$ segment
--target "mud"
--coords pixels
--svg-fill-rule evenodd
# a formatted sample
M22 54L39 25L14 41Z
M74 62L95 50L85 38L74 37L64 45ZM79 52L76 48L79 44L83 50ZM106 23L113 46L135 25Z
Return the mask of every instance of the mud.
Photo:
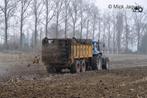
M146 57L142 56L137 59L133 56L124 56L124 58L120 56L123 59L114 59L118 57L110 56L111 60L111 70L107 71L91 71L83 73L75 74L71 74L67 72L66 72L59 74L48 74L45 69L43 65L31 64L24 63L18 64L20 63L15 63L15 66L8 67L8 65L6 66L1 66L0 69L1 67L0 74L2 70L2 74L0 80L1 80L0 85L0 98L147 98L147 61Z

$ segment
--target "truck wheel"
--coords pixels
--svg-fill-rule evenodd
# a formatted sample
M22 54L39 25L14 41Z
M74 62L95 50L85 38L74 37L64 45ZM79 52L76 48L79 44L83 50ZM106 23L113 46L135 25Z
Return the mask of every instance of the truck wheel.
M109 70L110 68L110 63L108 58L105 58L105 60L104 64L102 68L105 70Z
M86 70L86 65L85 60L82 60L81 65L81 72L85 72Z
M71 64L70 71L70 73L75 73L75 69L74 64Z
M108 58L107 57L106 64L106 70L109 70L110 68L110 63Z
M46 68L48 73L55 73L56 72L55 68L51 66L47 66Z
M60 68L55 68L57 73L61 73L62 69Z
M96 68L97 66L97 70L101 70L102 68L102 59L100 58L101 57L97 58L96 66L97 64Z
M141 7L139 7L138 11L141 12L143 12L143 8Z
M76 60L74 64L71 65L70 72L73 73L80 73L81 65L80 66L80 61L78 60Z
M76 73L80 73L81 65L79 60L77 60L75 64L75 67Z

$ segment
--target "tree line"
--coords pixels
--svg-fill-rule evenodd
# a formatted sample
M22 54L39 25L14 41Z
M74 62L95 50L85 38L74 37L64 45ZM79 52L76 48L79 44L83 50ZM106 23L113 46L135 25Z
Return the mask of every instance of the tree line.
M41 47L41 41L45 36L51 38L72 38L72 37L84 39L88 39L99 40L105 43L106 49L108 53L129 53L133 50L139 53L144 52L146 48L143 47L146 41L147 29L147 11L140 13L124 10L114 11L116 10L100 10L98 6L96 6L94 2L87 0L1 0L0 9L0 39L1 37L0 44L0 48L7 49L25 49L36 48Z

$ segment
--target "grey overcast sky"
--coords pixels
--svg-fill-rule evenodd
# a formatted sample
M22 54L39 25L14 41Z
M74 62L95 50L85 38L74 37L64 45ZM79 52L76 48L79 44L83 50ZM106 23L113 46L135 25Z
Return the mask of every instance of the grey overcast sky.
M97 5L100 9L107 9L109 4L120 4L125 6L128 5L135 5L135 3L136 3L142 6L146 9L147 9L147 0L95 0L95 1Z

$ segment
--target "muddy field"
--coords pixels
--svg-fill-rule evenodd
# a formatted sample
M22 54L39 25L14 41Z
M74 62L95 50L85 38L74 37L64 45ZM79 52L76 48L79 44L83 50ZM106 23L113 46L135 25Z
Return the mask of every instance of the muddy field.
M1 53L0 56L0 98L147 98L147 56L143 55L109 55L111 62L111 70L107 71L91 71L83 73L77 74L71 74L67 72L66 72L59 74L48 74L45 69L43 65L44 64L32 64L33 56L26 55L22 54L5 54Z

